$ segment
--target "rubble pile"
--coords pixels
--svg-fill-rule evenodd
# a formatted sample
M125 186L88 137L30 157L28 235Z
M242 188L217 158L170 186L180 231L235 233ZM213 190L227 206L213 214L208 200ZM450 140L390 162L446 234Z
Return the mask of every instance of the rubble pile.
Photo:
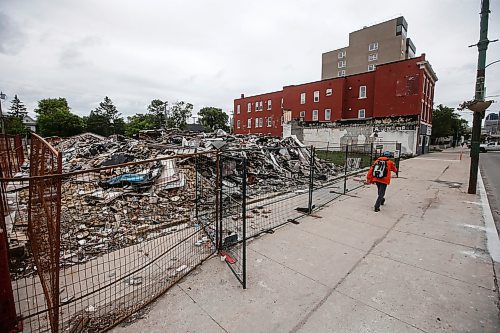
M249 197L259 197L292 191L308 186L310 165L313 161L315 182L324 182L336 175L335 166L315 158L311 160L310 152L295 138L279 139L250 136L230 136L220 131L211 135L201 134L182 135L178 133L168 133L154 139L142 140L119 137L103 138L89 133L58 142L55 147L63 153L63 173L61 207L61 268L86 262L107 253L162 236L170 235L180 241L183 237L181 232L189 228L199 228L201 222L196 220L195 205L200 210L200 216L209 216L209 212L215 210L216 168L216 155L184 156L180 155L186 148L207 151L223 150L225 156L243 157L247 158L248 192ZM14 279L32 274L36 269L29 253L30 249L26 248L11 267ZM18 209L15 215L11 239L27 228L27 211ZM18 207L27 207L28 188L18 190ZM231 179L230 174L239 167L236 162L228 162L229 173L223 181L235 184L242 179ZM175 155L179 157L173 159L159 159ZM20 238L10 244L19 246Z

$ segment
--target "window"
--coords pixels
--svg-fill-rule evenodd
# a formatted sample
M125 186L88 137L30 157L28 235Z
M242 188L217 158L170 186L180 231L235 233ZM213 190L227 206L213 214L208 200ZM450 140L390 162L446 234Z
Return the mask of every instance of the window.
M261 112L263 109L263 103L261 100L259 103L259 108Z
M325 109L325 120L331 120L331 109Z
M255 118L255 128L258 128L259 126L259 119L257 118Z
M373 42L375 43L370 43L369 46L369 51L373 51L378 49L378 42Z
M338 68L345 68L346 66L346 61L344 60L340 61L338 63Z
M272 109L272 101L269 99L267 102L267 109L270 110Z
M368 67L368 71L374 71L376 67L376 65L374 64L369 64Z
M239 130L240 126L240 120L237 120L237 127Z
M259 118L259 127L261 127L262 129L263 125L263 118Z
M258 111L259 111L259 102L255 102L255 110Z
M312 115L312 120L314 121L318 121L318 110L313 110Z
M237 108L237 114L240 114L240 106L238 103Z
M272 117L268 117L267 120L267 127L271 127L272 125Z
M365 109L361 109L359 110L358 111L358 118L365 118Z
M374 61L378 59L378 53L372 53L374 54L369 54L368 59L368 61Z
M251 128L252 126L252 120L250 117L247 121L247 128Z
M306 100L306 93L301 93L300 98L300 104L305 104Z
M360 86L359 89L359 99L363 99L366 98L366 86Z
M333 93L333 89L329 88L330 89L326 89L326 96L331 96Z
M318 91L314 91L314 102L319 102L320 94L320 92Z
M346 74L345 70L341 70L339 71L338 72L338 77L342 77L346 75Z
M396 28L396 35L402 35L405 39L406 37L407 33L406 29L404 25L397 25Z
M338 53L338 59L341 59L345 57L346 55L346 51L344 50L340 51Z
M251 112L252 105L253 104L249 103L248 102L247 107L248 112Z
M299 115L300 118L305 118L305 111L301 111Z

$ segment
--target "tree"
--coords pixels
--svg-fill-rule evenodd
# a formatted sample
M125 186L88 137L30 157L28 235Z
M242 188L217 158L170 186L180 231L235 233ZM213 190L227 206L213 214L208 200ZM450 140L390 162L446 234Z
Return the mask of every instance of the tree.
M105 115L97 111L94 110L90 112L89 117L85 117L86 131L96 134L104 136L108 136L112 134L110 121Z
M131 136L138 133L141 130L155 129L155 120L153 114L136 114L136 115L129 117L125 129L125 133L127 136Z
M219 108L211 107L203 107L197 114L201 117L200 122L207 130L214 131L218 129L222 129L228 132L229 128L227 124L229 118L228 115Z
M167 113L167 128L177 128L182 129L186 128L187 123L187 119L192 115L193 105L189 103L185 103L184 101L179 101L181 102L177 102L168 108Z
M11 105L9 114L15 117L21 118L22 119L27 114L27 110L25 106L20 100L16 94L11 102Z
M113 104L111 100L108 96L105 96L104 100L100 103L98 107L90 112L90 115L86 119L87 127L87 131L104 136L108 136L114 134L124 134L125 130L125 123L123 119L117 109Z
M169 102L165 101L165 102L159 99L154 99L147 108L148 112L148 114L152 117L151 120L153 120L154 124L155 127L160 128L166 124L165 121L165 112Z
M431 137L434 142L437 138L454 136L454 142L462 136L467 134L467 121L463 119L457 114L454 112L454 108L447 107L440 104L433 111L433 118L432 133Z
M23 136L28 135L29 131L24 124L21 117L19 117L12 115L7 115L4 119L5 130L6 134L16 135L18 134Z
M82 133L85 127L83 119L77 115L71 113L67 102L65 98L50 98L48 99L43 99L38 102L38 108L34 110L38 115L37 122L38 132L43 136L53 136L66 137L76 135Z

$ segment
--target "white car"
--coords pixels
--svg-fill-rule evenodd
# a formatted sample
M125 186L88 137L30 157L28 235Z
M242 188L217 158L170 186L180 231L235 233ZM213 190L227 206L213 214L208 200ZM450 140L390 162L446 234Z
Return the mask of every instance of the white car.
M491 143L481 144L480 147L480 152L496 151L500 151L500 143L496 142L489 142Z

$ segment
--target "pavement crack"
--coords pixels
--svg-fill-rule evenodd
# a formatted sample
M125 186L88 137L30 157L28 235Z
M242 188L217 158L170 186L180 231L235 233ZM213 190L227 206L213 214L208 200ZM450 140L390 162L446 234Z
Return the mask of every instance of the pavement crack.
M197 307L201 310L217 325L226 333L230 333L214 318L213 318L211 314L206 311L191 295L184 290L180 284L178 284L178 286L193 302Z
M491 288L471 283L458 278L431 270L402 261L386 256L379 254L374 253L373 255L382 258L390 260L407 266L422 270L431 273L444 277L452 279L459 282L464 283L468 285L484 289L490 291L491 291Z
M395 231L424 238L431 240L433 240L452 245L462 246L468 248L472 250L485 252L487 250L480 248L460 243L453 242L436 238L420 234L407 231L403 230L395 229Z
M369 304L355 298L351 296L340 291L335 291L338 293L353 300L362 304L376 311L384 314L394 319L414 328L418 330L423 332L428 333L428 331L426 331L412 324L394 316Z
M264 257L269 260L282 266L294 272L295 273L300 275L321 285L328 288L329 286L315 279L296 270L270 257L269 257L262 253L254 249L250 249L254 252Z
M424 208L421 216L419 217L424 218L425 215L427 211L432 205L432 204L436 202L438 197L439 191L439 189L437 189L433 198L430 199L428 203Z
M351 268L337 283L334 287L330 289L324 297L306 314L304 318L299 321L290 331L290 333L295 333L299 331L307 322L310 318L328 299L345 280L359 265L373 250L378 244L384 240L387 236L395 227L407 214L402 214L397 220L392 227L387 230L384 235L375 241L370 248Z

